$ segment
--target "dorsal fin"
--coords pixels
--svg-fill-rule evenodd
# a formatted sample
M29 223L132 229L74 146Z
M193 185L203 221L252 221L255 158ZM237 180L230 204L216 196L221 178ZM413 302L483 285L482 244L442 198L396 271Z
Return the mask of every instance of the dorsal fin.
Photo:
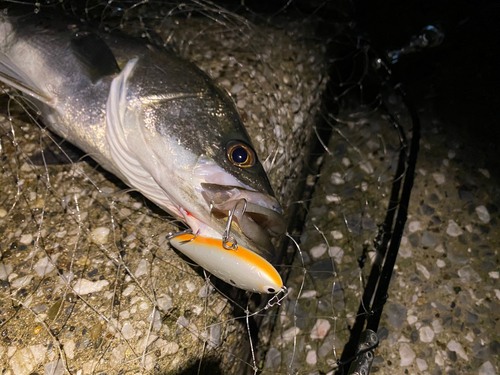
M106 76L116 74L120 72L120 70L114 55L112 51L101 37L94 33L86 31L78 32L71 40L71 47L75 55L87 71L88 76L93 83Z

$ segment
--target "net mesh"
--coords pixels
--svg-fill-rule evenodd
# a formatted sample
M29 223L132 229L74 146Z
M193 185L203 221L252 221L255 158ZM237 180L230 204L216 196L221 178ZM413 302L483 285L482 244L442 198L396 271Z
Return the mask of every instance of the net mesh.
M331 40L314 31L323 4L306 17L288 15L289 4L268 16L243 7L230 11L206 1L180 2L110 2L65 3L65 9L111 30L117 29L169 46L200 67L231 94L292 226L282 242L286 258L277 267L286 278L287 291L270 300L230 289L168 247L167 235L179 230L179 224L68 145L45 128L35 105L4 85L1 105L0 244L2 251L0 266L1 291L0 330L6 343L2 360L16 372L86 373L160 372L165 373L258 373L333 373L349 360L341 358L359 310L367 317L384 305L364 306L363 293L385 233L393 229L384 225L389 210L396 210L400 192L391 196L401 158L408 155L407 143L411 137L411 123L400 93L390 85L390 72L365 41L345 23L326 22L336 32ZM37 4L28 7L34 12L46 12L51 6Z

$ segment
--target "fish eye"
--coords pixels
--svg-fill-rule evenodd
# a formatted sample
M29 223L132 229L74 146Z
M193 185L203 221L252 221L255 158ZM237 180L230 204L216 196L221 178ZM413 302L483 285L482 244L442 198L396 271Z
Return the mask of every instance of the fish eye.
M227 148L227 155L230 161L235 165L239 167L250 167L254 165L256 160L255 152L251 147L244 143L239 141L230 141L227 145L226 150Z
M264 287L265 292L271 294L272 294L276 293L276 289L272 288L274 287L269 287L268 286Z

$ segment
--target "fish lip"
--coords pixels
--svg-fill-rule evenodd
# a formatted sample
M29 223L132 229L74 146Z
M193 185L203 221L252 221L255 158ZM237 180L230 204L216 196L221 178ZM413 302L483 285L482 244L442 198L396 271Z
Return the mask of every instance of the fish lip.
M282 214L281 207L275 198L265 194L238 186L231 186L208 183L201 183L202 190L201 193L210 208L210 213L213 218L226 222L231 211L233 211L232 222L237 224L237 228L231 225L231 236L237 239L243 235L251 242L253 248L265 258L270 261L275 258L275 250L273 245L271 239L280 235L286 231L286 224ZM245 199L245 204L240 203Z

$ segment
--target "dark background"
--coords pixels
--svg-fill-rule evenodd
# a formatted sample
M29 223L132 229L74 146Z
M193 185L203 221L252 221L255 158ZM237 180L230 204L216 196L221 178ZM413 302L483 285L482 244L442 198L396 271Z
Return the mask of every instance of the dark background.
M425 49L420 52L401 56L398 62L391 67L397 80L402 82L406 92L424 117L436 119L440 130L434 132L435 136L460 145L465 145L467 156L473 159L477 156L488 161L486 166L494 176L500 172L499 152L500 134L499 56L500 40L500 1L434 0L410 1L397 0L383 1L364 0L356 1L305 1L301 0L268 2L255 0L245 2L245 6L262 13L284 12L295 18L306 17L313 14L322 18L325 24L344 23L352 26L367 37L371 46L380 54L400 48L427 25L438 25L443 29L445 36L443 43L436 47ZM318 36L327 39L333 37L333 29L318 27ZM423 121L423 132L429 131L429 124ZM225 5L236 5L230 1Z

